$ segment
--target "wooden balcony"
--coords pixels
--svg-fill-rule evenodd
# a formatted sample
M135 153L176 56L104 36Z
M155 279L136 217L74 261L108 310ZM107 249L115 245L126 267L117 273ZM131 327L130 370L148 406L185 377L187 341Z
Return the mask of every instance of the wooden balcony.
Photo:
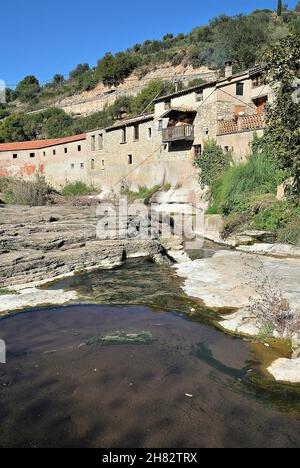
M169 142L185 140L186 141L193 141L194 139L194 126L192 125L180 125L182 126L169 127L162 130L162 139L164 143L168 143Z
M265 120L263 114L252 114L254 115L242 116L239 117L235 120L225 121L219 122L219 135L221 135L246 131L252 131L262 129L265 127Z

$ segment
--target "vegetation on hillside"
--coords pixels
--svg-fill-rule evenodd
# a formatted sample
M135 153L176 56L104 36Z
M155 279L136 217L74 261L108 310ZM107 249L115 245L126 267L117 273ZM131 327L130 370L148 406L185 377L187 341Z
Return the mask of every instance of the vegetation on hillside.
M39 139L58 138L74 134L80 134L98 128L103 128L113 124L116 119L121 115L131 116L140 114L145 110L149 112L154 110L153 99L163 92L170 92L174 90L173 85L164 83L162 80L153 80L135 97L130 97L124 96L117 99L114 104L106 107L103 111L97 112L87 117L75 118L65 113L62 109L54 108L50 108L45 111L27 114L25 113L17 113L9 116L0 123L0 142L6 142L27 141Z
M261 60L262 53L278 39L282 39L292 32L300 34L300 1L294 10L288 10L286 6L278 6L280 13L270 10L257 10L249 15L238 15L234 17L222 15L211 20L208 25L195 28L192 32L186 35L181 33L176 36L170 33L165 35L162 40L147 40L141 44L135 44L132 48L114 55L109 53L99 60L96 66L91 68L87 63L79 64L71 71L66 79L60 74L55 74L52 80L43 85L33 76L27 76L18 84L15 90L6 89L7 104L0 107L0 118L6 117L8 113L14 113L20 106L25 111L50 107L60 98L70 96L76 93L93 89L99 83L109 86L117 85L125 80L134 70L140 78L160 65L168 62L174 65L190 65L194 67L205 66L215 69L223 66L225 60L230 59L234 61L236 70L250 67Z

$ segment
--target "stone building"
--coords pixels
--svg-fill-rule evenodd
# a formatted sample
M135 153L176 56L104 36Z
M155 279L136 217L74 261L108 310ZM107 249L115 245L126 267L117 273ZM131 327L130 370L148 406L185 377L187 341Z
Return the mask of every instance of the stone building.
M262 68L258 67L233 76L231 63L227 63L224 78L179 91L156 99L154 112L136 117L117 121L113 126L66 139L0 145L0 175L19 174L27 178L38 172L42 173L51 184L58 188L68 182L81 180L107 191L117 191L126 186L135 191L140 186L152 187L156 185L169 184L173 187L199 190L199 175L194 163L195 155L202 153L206 139L213 138L226 151L232 151L236 163L244 160L251 153L250 144L255 134L262 135L264 130L264 110L267 103L273 101L273 93L270 87L263 83Z
M80 180L86 181L86 158L87 152L86 139L86 135L82 134L65 138L45 140L11 143L0 144L0 176L12 176L21 177L28 180L39 174L44 175L48 182L57 188L63 186L68 182L72 182Z

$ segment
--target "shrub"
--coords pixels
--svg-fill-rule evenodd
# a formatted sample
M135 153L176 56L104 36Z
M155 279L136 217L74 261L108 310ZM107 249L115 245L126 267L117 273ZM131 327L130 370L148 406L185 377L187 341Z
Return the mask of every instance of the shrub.
M299 223L300 211L298 214L298 219L292 220L278 230L277 235L278 242L279 241L285 243L289 243L295 245L300 246L300 221Z
M195 161L195 165L201 169L200 180L202 187L208 186L212 186L218 177L222 174L229 168L232 157L231 153L225 153L222 148L218 145L215 140L209 139L204 146L203 154L196 157Z
M140 114L146 110L150 112L154 110L154 105L152 101L161 94L162 94L166 87L166 84L161 80L153 80L138 94L132 103L132 112L137 115Z
M276 201L271 205L267 207L262 207L257 213L253 221L253 227L259 229L273 230L277 232L277 237L279 241L294 244L299 244L300 240L300 206L295 205L289 199L283 202Z
M3 189L5 203L17 205L44 206L47 202L50 194L52 190L50 186L46 183L45 179L41 176L37 176L34 181L27 181L19 179L7 179L4 183L4 191Z
M32 76L27 76L17 85L16 89L16 93L21 102L25 103L35 99L40 92L41 90L39 82L36 77Z
M244 228L246 227L249 221L249 219L247 213L233 213L226 217L225 220L224 225L222 233L222 238L225 239L235 232L239 232Z
M280 289L280 284L271 277L266 270L263 262L259 260L259 265L254 267L246 262L245 265L249 273L250 279L249 283L255 291L256 295L250 298L249 303L245 308L245 311L256 320L256 324L261 328L261 334L267 333L272 337L275 331L281 338L292 339L295 334L299 335L300 321L300 317L299 310L292 310L288 299L284 297Z
M242 212L249 208L249 203L245 198L245 194L258 194L275 193L279 184L284 180L284 173L278 169L274 161L263 154L254 155L244 164L232 166L219 178L213 183L212 190L213 205L219 208L221 213L227 215L231 212L237 211Z
M11 180L9 177L7 177L1 176L0 179L0 193L4 193L7 189Z
M4 288L0 288L0 296L9 295L14 295L19 294L14 290L12 290Z
M84 183L80 181L78 181L73 183L67 184L64 188L61 193L62 195L67 197L76 196L84 196L92 194L98 191L97 190L96 188L92 186L88 186Z

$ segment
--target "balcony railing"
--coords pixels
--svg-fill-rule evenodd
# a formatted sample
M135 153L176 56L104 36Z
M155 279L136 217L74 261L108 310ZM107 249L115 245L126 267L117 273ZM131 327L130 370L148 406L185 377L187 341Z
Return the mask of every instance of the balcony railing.
M252 114L254 115L242 116L238 117L237 120L223 121L219 123L219 135L234 133L245 131L257 130L265 128L265 120L263 114Z
M194 140L194 126L192 125L180 125L182 126L170 127L163 129L162 134L162 138L164 143L175 141L186 140L190 140L190 141Z

